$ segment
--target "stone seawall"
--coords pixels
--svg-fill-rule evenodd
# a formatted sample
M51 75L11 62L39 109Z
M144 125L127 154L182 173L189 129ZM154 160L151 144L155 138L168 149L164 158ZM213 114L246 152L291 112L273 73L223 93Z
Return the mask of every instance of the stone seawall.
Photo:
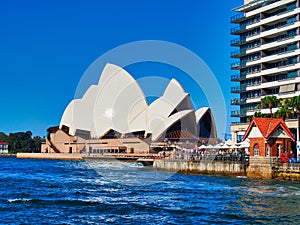
M272 163L273 159L271 158L261 157L255 156L257 157L250 157L250 163L247 169L247 177L252 178L266 178L271 179L272 177Z
M300 181L300 163L283 163L285 164L275 165L273 168L273 175L272 173L273 178L288 180Z
M259 157L250 157L250 163L244 170L244 164L239 161L221 161L211 160L213 161L205 160L198 161L184 160L156 159L153 163L153 168L159 170L164 170L174 172L190 173L207 174L231 175L234 176L246 176L250 178L280 179L291 180L296 180L300 181L300 163L295 164L281 163L277 165L273 162L273 158Z
M243 176L245 175L244 166L245 165L240 162L228 161L197 161L175 160L168 160L160 159L158 160L154 160L153 167L154 169L161 170L165 170L175 172L191 173L208 174L233 175L236 176Z

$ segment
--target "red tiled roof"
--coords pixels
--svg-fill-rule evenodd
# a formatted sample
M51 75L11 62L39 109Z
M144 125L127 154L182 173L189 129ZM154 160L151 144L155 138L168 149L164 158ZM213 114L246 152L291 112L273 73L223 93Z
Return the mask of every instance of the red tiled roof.
M171 132L167 135L168 140L169 139L195 139L195 136L190 132L186 130L179 130Z
M0 144L4 144L5 145L9 143L5 142L0 142Z
M278 118L253 118L248 127L243 138L243 140L245 140L249 133L251 129L254 124L257 126L263 136L267 141L277 128L281 127L294 142L295 140L295 139L287 126L283 120L284 119Z

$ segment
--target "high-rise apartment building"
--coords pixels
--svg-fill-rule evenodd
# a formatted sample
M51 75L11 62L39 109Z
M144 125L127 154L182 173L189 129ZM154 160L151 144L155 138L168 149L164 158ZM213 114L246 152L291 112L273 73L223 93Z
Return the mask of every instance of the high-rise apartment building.
M239 13L231 18L231 23L236 25L231 29L231 33L234 37L231 41L234 51L231 52L231 57L237 61L231 64L231 69L235 72L231 76L231 80L234 84L231 88L231 92L237 96L231 99L231 104L240 108L231 112L231 116L239 118L239 122L231 125L231 131L233 140L237 140L239 135L242 136L252 115L256 112L269 113L269 109L261 103L261 99L269 95L274 95L279 99L286 99L300 94L300 9L299 4L300 0L244 0L244 5L237 7L233 10ZM294 134L296 133L297 125L295 121L291 120L286 122ZM276 108L272 111L276 112Z

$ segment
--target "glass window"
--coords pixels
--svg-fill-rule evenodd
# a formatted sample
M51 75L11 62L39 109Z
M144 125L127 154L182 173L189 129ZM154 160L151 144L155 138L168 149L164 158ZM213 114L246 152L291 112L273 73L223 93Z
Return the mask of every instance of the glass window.
M260 151L259 146L259 144L257 143L255 143L253 147L254 152L254 156L259 156Z
M268 144L266 147L266 156L270 156L270 146Z
M292 10L296 8L296 3L290 3L292 4L288 4L287 7L287 11Z

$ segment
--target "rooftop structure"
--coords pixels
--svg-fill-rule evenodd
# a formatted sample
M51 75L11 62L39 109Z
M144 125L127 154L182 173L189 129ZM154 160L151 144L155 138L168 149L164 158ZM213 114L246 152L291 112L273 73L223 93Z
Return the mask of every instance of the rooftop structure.
M237 139L237 133L241 138L247 127L247 126L255 112L260 112L265 114L269 113L268 107L261 103L261 99L269 95L274 95L279 99L287 99L300 94L300 82L299 71L300 67L299 58L300 53L299 44L300 39L299 30L300 23L299 18L300 13L299 0L245 0L243 5L234 9L234 10L240 13L231 18L231 23L238 25L231 29L231 34L237 36L231 41L231 45L237 49L231 52L231 57L237 61L231 64L231 69L238 72L231 76L231 81L239 85L234 85L231 89L231 93L239 95L231 99L231 104L240 108L231 112L231 116L239 119L238 124L233 125L231 128L234 140ZM293 123L289 128L297 129L297 125ZM276 106L273 112L276 112Z

